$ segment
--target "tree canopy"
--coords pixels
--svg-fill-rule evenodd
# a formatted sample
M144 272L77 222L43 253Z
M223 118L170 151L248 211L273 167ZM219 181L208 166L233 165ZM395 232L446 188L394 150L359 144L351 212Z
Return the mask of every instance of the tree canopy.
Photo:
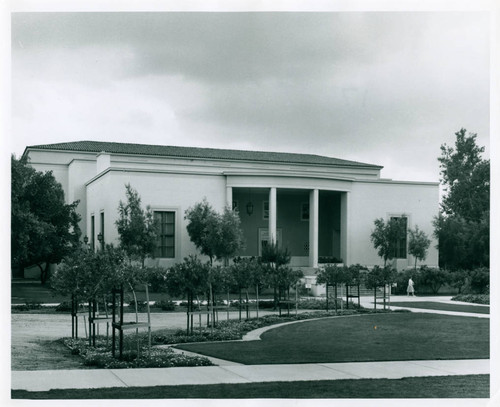
M187 230L191 240L203 255L207 255L210 259L212 265L214 259L222 260L227 263L228 259L236 255L244 246L244 242L240 219L237 213L226 206L220 215L204 198L204 200L187 209L185 213L185 217L188 221Z
M485 211L489 211L490 199L490 161L482 159L481 155L484 151L484 147L479 147L476 143L477 134L472 133L466 134L466 130L462 129L456 133L455 148L442 144L441 149L441 155L438 159L441 172L441 182L444 187L445 193L442 203L442 210L445 215L459 216L468 221L480 221L483 217Z
M57 264L68 254L78 246L81 233L78 223L81 219L76 210L78 201L66 205L63 187L56 180L51 171L45 172L40 172L31 167L25 157L18 159L11 155L11 266L20 270L32 265L36 265L40 268L42 284L46 281L50 264Z
M158 233L158 225L149 206L144 210L141 205L141 199L137 191L132 188L130 184L126 184L126 192L127 202L120 201L118 209L119 217L116 222L117 230L119 235L120 245L131 259L140 260L143 266L146 257L154 255Z
M408 251L415 259L415 268L416 270L417 260L424 261L427 255L427 250L431 244L430 240L425 233L416 226L415 225L415 229L409 229L408 232L409 234Z
M490 169L490 161L482 158L484 147L479 147L476 143L477 134L471 133L467 134L466 130L462 128L456 135L455 147L450 147L445 144L441 145L441 155L438 159L441 171L441 180L445 194L442 201L440 214L434 221L434 234L438 240L440 266L453 269L489 266Z
M398 241L405 232L403 221L404 217L392 218L386 222L381 218L374 220L375 229L371 232L371 240L378 254L384 261L384 267L388 260L394 258L396 254L397 244Z
M118 288L122 285L126 285L133 286L139 282L143 282L145 277L141 272L139 267L132 266L126 263L126 254L122 249L113 247L109 244L105 250L94 251L87 248L80 247L64 258L64 259L54 273L51 279L51 285L54 289L62 294L75 296L81 300L93 300L110 293L113 288Z

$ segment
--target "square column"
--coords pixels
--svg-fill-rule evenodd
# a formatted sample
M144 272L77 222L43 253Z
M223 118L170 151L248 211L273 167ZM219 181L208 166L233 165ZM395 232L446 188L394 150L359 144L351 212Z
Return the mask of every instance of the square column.
M229 208L229 209L233 209L232 207L233 195L232 191L232 187L226 187L226 206L230 207Z
M318 249L319 245L318 241L319 237L319 190L315 189L310 191L309 200L309 267L318 268Z
M349 217L349 192L345 192L341 194L341 200L340 204L341 210L341 215L340 248L340 253L344 264L349 265L351 262L350 256L349 233L350 226Z
M276 233L277 227L277 190L275 187L271 187L269 193L269 227L268 225L269 233L269 242L276 243L277 231Z

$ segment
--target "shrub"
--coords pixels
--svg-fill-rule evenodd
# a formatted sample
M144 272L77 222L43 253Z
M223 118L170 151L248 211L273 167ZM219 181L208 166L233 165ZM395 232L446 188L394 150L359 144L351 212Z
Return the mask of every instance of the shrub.
M470 284L471 288L474 293L484 294L489 292L489 268L481 267L482 268L477 268L471 271L469 275L470 277Z
M455 288L457 289L459 294L469 291L470 291L470 284L468 276L468 272L466 270L458 269L460 270L455 270L450 272L450 285Z
M453 301L457 301L473 303L480 304L490 304L490 296L485 294L460 294L451 298Z
M437 294L440 288L445 284L451 281L451 277L449 272L445 269L434 268L430 268L426 266L421 266L420 273L421 283L426 286L430 287L433 293Z
M174 311L175 309L175 303L169 300L161 300L155 302L154 307L159 308L160 308L165 311Z
M480 267L473 270L458 270L450 272L451 280L451 284L458 289L458 292L462 294L485 294L489 293L489 268Z
M259 300L259 309L273 309L274 307L274 301L271 301Z
M403 295L407 293L408 280L409 280L410 276L414 282L416 290L421 290L422 283L421 285L420 270L408 269L401 272L398 272L394 281L396 284L393 293L399 295Z
M137 304L137 310L140 312L146 310L146 302L144 301L138 301ZM129 301L128 306L128 307L134 309L135 311L135 299L134 301L133 299Z
M322 310L326 309L326 303L327 303L326 299L307 299L303 300L300 300L299 303L298 307L301 309ZM331 302L330 307L332 307L333 303L332 304Z
M42 307L40 303L36 302L26 302L25 304L21 305L12 306L12 310L23 311L38 310Z
M71 312L72 310L72 303L68 301L65 301L56 306L55 311L58 312Z

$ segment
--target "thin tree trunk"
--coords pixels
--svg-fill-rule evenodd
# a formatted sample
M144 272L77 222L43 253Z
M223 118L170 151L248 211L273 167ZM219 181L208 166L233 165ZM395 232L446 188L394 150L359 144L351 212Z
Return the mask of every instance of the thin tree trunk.
M42 264L38 264L36 265L40 268L41 274L41 283L42 285L45 284L48 279L48 278L50 263L46 261L44 269L41 265Z
M259 300L258 283L256 286L256 314L258 320L259 317Z
M239 321L241 321L241 313L242 301L241 288L239 288Z
M214 325L214 313L213 298L212 285L210 282L210 298L211 312L212 316L211 327L213 331Z
M249 313L249 299L248 288L246 288L246 319L249 319L250 318Z

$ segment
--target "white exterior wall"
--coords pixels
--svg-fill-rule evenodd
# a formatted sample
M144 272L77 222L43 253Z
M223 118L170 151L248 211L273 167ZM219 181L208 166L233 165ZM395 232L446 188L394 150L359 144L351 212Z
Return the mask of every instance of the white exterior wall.
M176 258L160 261L161 266L168 266L183 259L187 255L197 252L187 234L184 216L185 210L206 197L215 209L220 211L228 201L226 195L233 193L229 188L274 188L341 191L341 252L343 260L348 264L358 263L369 266L384 263L377 255L370 239L374 220L381 217L386 220L391 216L404 214L408 216L408 227L413 228L417 225L432 239L427 258L422 264L437 266L439 260L433 233L432 219L438 214L439 191L436 183L397 182L379 179L379 170L375 168L348 168L293 164L181 158L140 156L111 154L102 167L103 173L97 174L97 153L39 150L28 150L31 166L40 171L53 171L56 180L62 184L67 203L80 199L78 210L82 217L82 236L90 236L91 215L95 215L95 232L94 241L98 246L97 235L100 231L100 212L105 212L105 242L118 244L118 238L115 223L117 218L119 201L125 199L125 184L130 183L141 197L143 206L150 205L153 210L176 210ZM407 260L398 260L398 267L402 268L414 265L414 259L409 256Z
M213 175L181 174L170 174L150 172L129 172L110 170L87 185L87 226L90 231L90 220L93 213L95 217L96 236L100 231L100 214L103 210L105 214L105 242L118 245L118 235L115 223L118 218L118 206L120 200L125 201L125 185L129 183L140 195L143 208L149 205L152 210L167 211L176 211L175 259L156 259L151 262L167 267L181 261L186 255L199 253L189 238L186 228L187 223L184 219L185 210L201 201L205 196L215 210L220 211L224 208L226 201L225 195L226 187L225 177Z
M350 253L350 264L359 263L366 266L383 265L383 260L379 257L370 239L371 234L374 228L374 220L381 217L386 221L392 216L406 215L408 219L408 228L413 228L417 225L431 239L431 243L426 260L421 263L434 267L438 265L438 251L435 247L437 243L433 236L433 229L432 220L438 215L439 189L436 183L372 182L354 182L349 199L348 221L349 225L348 245ZM398 269L414 266L414 258L408 254L407 260L398 260Z
M87 212L86 208L87 204L86 189L86 182L95 175L96 165L94 161L90 160L85 161L81 160L74 160L69 164L67 168L68 188L65 192L66 201L69 203L79 200L79 203L77 207L77 211L80 215L82 220L79 225L83 236L87 235L91 232L87 227L86 216Z

